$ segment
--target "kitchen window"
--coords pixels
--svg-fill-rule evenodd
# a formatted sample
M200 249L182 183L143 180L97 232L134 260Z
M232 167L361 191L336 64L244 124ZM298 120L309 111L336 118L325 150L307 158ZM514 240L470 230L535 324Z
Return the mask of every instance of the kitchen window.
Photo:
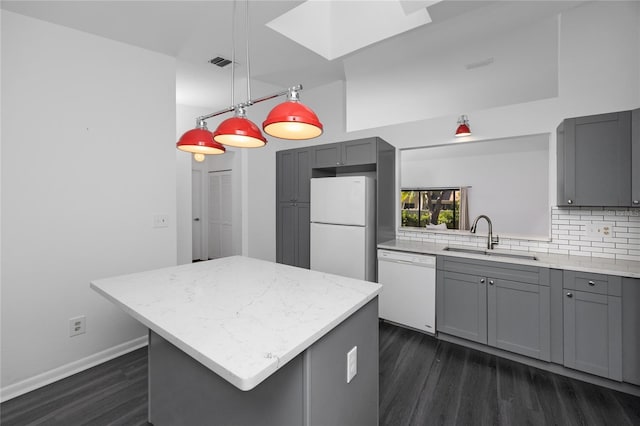
M461 188L438 188L436 189L401 189L401 226L438 229L460 229L460 220Z

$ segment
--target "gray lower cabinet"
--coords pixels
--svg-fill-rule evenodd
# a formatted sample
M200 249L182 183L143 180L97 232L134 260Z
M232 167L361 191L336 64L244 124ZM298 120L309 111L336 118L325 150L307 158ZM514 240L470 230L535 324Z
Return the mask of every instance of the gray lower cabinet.
M487 298L486 278L481 276L466 274L450 271L438 271L437 275L436 292L437 305L436 309L437 315L437 331L442 332L480 343L487 344Z
M276 262L306 268L310 267L310 203L296 203L282 202L278 204L278 217L276 229L277 237L277 241Z
M622 295L621 277L611 276L570 271L564 271L564 366L619 381L622 380Z
M640 279L626 278L622 278L622 361L623 365L622 372L622 378L624 382L635 384L640 386Z
M437 331L542 360L550 361L550 293L548 283L548 269L467 259L443 257L438 257L437 290Z
M488 345L546 361L550 361L550 290L548 286L539 285L501 279L488 278L488 289L487 293L488 307Z

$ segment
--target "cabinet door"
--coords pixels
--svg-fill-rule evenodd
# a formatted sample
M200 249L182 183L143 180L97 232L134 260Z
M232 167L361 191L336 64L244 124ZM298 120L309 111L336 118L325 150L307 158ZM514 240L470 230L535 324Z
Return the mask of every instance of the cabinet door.
M486 278L479 276L446 271L438 271L437 278L437 290L436 294L437 304L437 327L438 331L481 343L487 344L487 298Z
M297 207L292 203L278 203L277 234L277 245L276 262L296 266L296 255L297 223Z
M495 347L528 356L548 361L550 360L550 298L549 287L535 284L528 284L489 277L487 290L488 316L488 344Z
M340 144L334 144L320 145L313 148L312 155L313 156L312 163L313 168L318 168L335 167L340 165L341 159L341 149Z
M309 269L310 257L310 247L309 243L310 229L309 215L310 211L309 207L309 203L278 203L277 231L276 252L276 262Z
M345 142L341 143L342 147L341 164L346 166L351 165L372 164L376 163L376 138L369 138L367 139L363 139Z
M620 381L622 377L622 346L621 297L564 289L564 366Z
M631 152L632 158L632 168L631 191L631 207L640 208L640 109L632 110L632 135L631 133L632 143Z
M293 150L289 150L285 151L280 151L276 153L276 174L277 184L276 188L277 194L277 200L280 202L294 202L296 195L296 180L293 178L295 173L295 156Z
M310 161L311 153L311 149L297 149L294 153L294 174L293 178L295 191L295 201L304 203L310 201L310 189L311 167Z
M623 335L622 339L623 351L623 381L640 386L640 279L628 278L623 278L622 285L622 329Z
M309 203L298 203L295 207L296 221L296 228L295 249L296 253L294 265L303 268L309 269L310 265L310 207Z
M567 119L558 130L558 177L563 179L558 192L558 205L591 206L630 206L631 176L631 112L622 112Z
M277 200L280 202L309 202L311 169L310 162L311 149L294 149L296 150L279 151L276 155L277 183Z

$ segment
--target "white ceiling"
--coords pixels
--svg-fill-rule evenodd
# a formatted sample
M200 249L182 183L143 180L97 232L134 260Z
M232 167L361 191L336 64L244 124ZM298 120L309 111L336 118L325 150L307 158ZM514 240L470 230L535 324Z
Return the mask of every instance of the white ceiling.
M225 0L205 1L156 1L152 0L134 1L117 0L103 1L21 1L1 0L3 9L161 53L177 58L177 101L181 103L218 109L230 105L230 66L222 69L207 63L214 56L232 57L232 1ZM271 21L301 4L299 0L274 1L268 0L250 0L250 56L254 98L266 94L257 89L268 87L284 88L301 82L306 89L345 79L342 59L355 60L360 53L379 54L381 67L385 67L385 58L392 56L396 60L402 60L401 55L413 55L426 45L441 45L443 49L455 48L456 43L464 43L467 37L479 37L543 19L582 2L579 1L473 1L445 0L434 4L427 9L433 22L368 46L335 60L328 60L266 26ZM246 75L244 24L244 1L237 4L236 55L236 78ZM358 30L358 15L351 18L356 31ZM411 10L411 2L403 0L403 8ZM373 6L377 1L353 0L360 2L369 2ZM243 98L245 93L239 93L238 99ZM432 48L429 54L438 55Z

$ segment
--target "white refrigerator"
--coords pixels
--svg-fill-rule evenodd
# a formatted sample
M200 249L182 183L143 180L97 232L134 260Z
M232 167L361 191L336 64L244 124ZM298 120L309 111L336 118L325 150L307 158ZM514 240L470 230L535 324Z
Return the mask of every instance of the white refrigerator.
M310 185L310 269L323 272L375 282L376 278L376 258L375 179L364 176L342 176L326 178L312 178Z

